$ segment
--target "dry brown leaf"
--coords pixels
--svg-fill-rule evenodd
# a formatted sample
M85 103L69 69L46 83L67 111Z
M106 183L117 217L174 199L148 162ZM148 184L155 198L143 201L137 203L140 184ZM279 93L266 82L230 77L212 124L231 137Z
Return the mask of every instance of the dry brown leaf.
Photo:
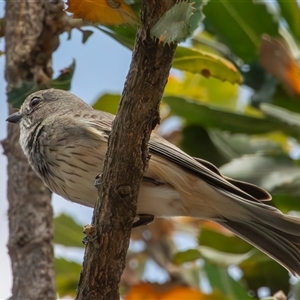
M300 95L300 68L299 64L296 60L292 55L288 47L284 42L278 39L271 37L267 35L263 35L259 54L261 63L264 68L271 74L277 78L286 88L291 94Z

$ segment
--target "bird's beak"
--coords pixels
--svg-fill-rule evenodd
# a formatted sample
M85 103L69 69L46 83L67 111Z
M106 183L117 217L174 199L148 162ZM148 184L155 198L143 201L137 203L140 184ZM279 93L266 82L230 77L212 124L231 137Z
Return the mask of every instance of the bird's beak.
M9 116L7 116L9 117L5 120L12 123L19 123L22 118L22 115L18 112L16 112L14 113Z

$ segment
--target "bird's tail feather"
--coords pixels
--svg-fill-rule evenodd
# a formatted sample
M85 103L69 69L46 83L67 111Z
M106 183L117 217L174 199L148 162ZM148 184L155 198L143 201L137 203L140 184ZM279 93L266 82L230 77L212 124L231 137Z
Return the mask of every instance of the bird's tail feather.
M249 209L254 210L253 219L248 216L247 221L243 220L240 221L236 220L232 220L224 218L223 221L219 221L218 223L233 232L237 235L262 251L277 261L295 275L296 272L300 276L300 220L280 213L281 212L265 210L259 207L254 208L253 206Z

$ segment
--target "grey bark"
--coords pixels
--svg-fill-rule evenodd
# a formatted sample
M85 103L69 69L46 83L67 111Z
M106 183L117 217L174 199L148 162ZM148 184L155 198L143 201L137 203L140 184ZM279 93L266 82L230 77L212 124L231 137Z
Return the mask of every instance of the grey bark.
M159 122L159 105L168 76L176 46L162 45L150 37L150 30L160 17L176 1L164 0L144 0L142 7L142 18L143 28L138 31L130 69L126 81L118 113L113 125L107 152L102 179L102 184L99 190L99 198L95 207L92 223L88 233L89 242L86 248L83 266L78 286L76 300L86 299L93 300L114 300L119 299L119 284L121 275L125 266L126 256L129 243L131 228L136 211L137 199L141 180L149 159L147 144L152 130Z
M23 154L18 143L19 131L17 126L9 124L7 138L2 143L8 162L7 170L8 174L7 193L9 205L8 215L9 225L9 235L8 248L11 261L13 278L12 295L10 299L19 300L25 300L56 299L53 264L53 257L52 240L53 236L52 219L51 194L29 166L27 160ZM6 46L6 64L5 75L7 82L7 91L19 86L25 81L44 84L52 77L51 58L52 53L57 47L59 43L58 37L66 24L66 17L63 11L63 3L59 0L51 2L44 0L37 1L25 0L20 1L12 0L6 0L5 26L4 30ZM9 106L9 112L14 110Z

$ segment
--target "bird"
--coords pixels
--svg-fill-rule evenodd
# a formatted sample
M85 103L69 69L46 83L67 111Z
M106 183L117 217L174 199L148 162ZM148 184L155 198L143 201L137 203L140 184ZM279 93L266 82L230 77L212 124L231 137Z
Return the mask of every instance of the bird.
M284 214L280 210L264 202L271 200L271 195L263 189L250 183L236 180L223 176L219 170L211 163L199 158L192 157L155 133L152 133L148 145L151 157L140 186L136 214L139 219L132 226L137 226L147 224L155 218L186 216L212 221L221 225L263 252L283 266L294 275L300 275L300 218ZM19 124L20 132L19 143L31 166L50 190L66 199L86 206L93 207L97 198L97 190L94 186L95 177L102 171L109 136L114 116L106 112L96 110L76 96L66 91L55 89L47 89L35 92L27 97L19 110L8 117L7 122Z

